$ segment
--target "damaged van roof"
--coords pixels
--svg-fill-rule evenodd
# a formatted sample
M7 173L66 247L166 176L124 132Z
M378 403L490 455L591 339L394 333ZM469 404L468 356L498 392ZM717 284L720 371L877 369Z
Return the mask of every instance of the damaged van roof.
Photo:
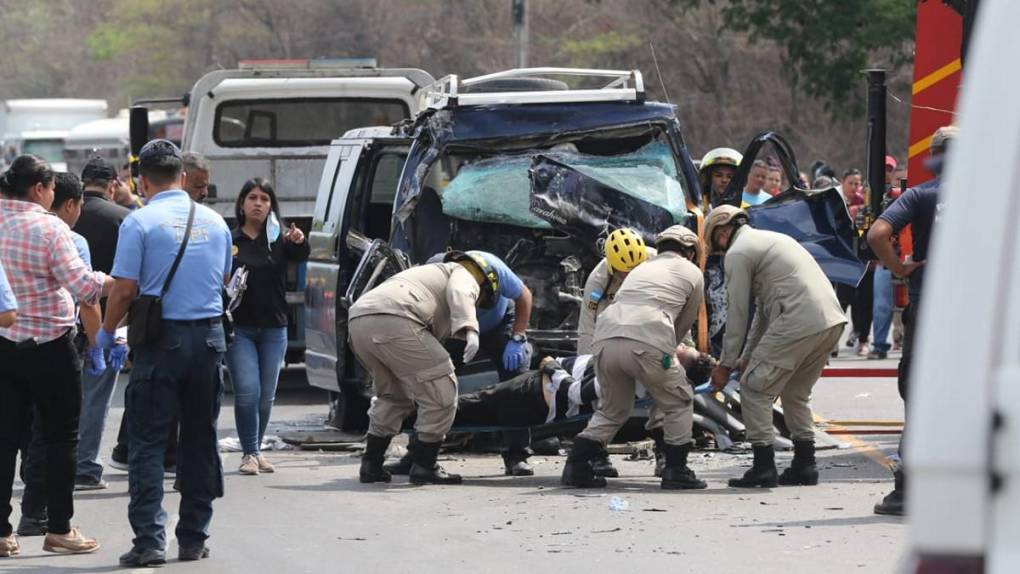
M499 105L445 109L423 113L416 122L412 130L416 134L422 129L429 129L446 143L535 137L545 134L552 136L652 123L658 124L678 121L672 105L655 102L636 103L630 102L598 102L600 103Z

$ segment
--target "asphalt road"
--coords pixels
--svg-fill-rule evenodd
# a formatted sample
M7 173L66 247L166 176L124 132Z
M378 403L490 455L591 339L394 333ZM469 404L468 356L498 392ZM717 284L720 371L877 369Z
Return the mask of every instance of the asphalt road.
M895 449L898 435L839 435L846 448L818 453L823 485L744 491L726 488L726 480L750 466L750 455L704 452L693 455L692 468L710 483L708 491L665 492L652 477L652 462L613 457L622 475L603 491L586 492L558 487L563 457L534 457L535 478L504 478L498 455L448 455L443 465L466 476L462 487L411 487L400 479L389 485L361 485L357 480L358 459L348 453L295 451L269 453L279 472L255 477L237 475L238 453L225 454L227 497L216 502L209 559L195 563L177 563L171 523L167 571L224 573L285 572L554 572L631 571L796 573L895 572L903 555L907 528L901 519L872 515L871 507L891 486L891 476L878 462ZM118 571L117 556L130 548L132 534L126 518L127 475L111 468L106 474L109 490L76 494L76 523L104 545L95 555L57 556L43 553L40 538L22 539L22 556L0 560L0 573L94 573ZM852 378L822 379L815 391L815 411L821 420L902 420L902 410L893 379ZM270 432L312 426L326 414L321 393L289 384L279 398ZM107 430L103 454L112 446L123 405L118 395ZM228 394L220 421L221 436L234 436L234 422ZM840 359L833 366L892 367L895 362ZM614 495L629 503L629 510L613 511L608 508ZM174 518L179 496L171 491L166 497L166 506ZM789 453L777 456L781 467L788 463Z

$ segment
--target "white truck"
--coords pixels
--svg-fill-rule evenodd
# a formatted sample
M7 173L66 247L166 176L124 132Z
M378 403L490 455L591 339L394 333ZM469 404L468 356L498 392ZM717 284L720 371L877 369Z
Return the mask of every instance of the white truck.
M69 172L78 174L89 159L95 156L102 157L118 168L128 162L130 154L129 113L128 109L123 109L115 117L93 120L79 125L70 130L65 140L63 159ZM169 139L180 145L183 132L183 116L161 110L154 110L149 113L149 136Z
M28 154L37 155L48 161L59 172L67 169L63 156L66 138L71 129L80 124L94 120L105 118L107 114L107 101L98 99L53 98L49 99L15 99L5 100L0 111L0 137L3 152L0 164L9 164L17 155Z
M349 130L372 125L392 125L415 117L420 107L416 93L434 82L434 78L422 69L380 69L373 58L351 59L321 60L241 61L238 69L213 71L199 79L182 103L188 106L184 127L182 151L202 154L210 164L210 190L205 202L232 223L236 198L245 181L259 176L273 183L285 221L296 223L307 235L310 229L319 183L330 147L330 142ZM291 304L287 363L304 361L304 305L305 266L291 268L288 278L288 300ZM141 127L132 125L131 134L147 133ZM132 141L132 150L139 150L143 142Z

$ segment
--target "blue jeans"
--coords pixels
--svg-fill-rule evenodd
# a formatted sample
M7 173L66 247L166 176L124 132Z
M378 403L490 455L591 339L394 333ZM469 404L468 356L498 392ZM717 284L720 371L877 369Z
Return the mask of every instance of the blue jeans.
M101 480L103 473L103 466L99 455L100 443L120 370L109 366L99 376L91 376L82 371L82 402L79 427L79 444L77 462L77 477ZM109 351L105 351L105 356L109 365Z
M129 436L129 520L134 532L134 548L166 550L165 528L168 517L162 507L164 480L164 459L168 438L175 416L179 416L180 431L177 458L177 475L181 497L176 535L181 547L193 547L205 544L212 515L212 501L223 495L223 475L217 440L217 423L223 389L221 364L226 345L222 324L217 320L207 322L163 321L160 339L152 344L134 347L134 364L125 394Z
M240 442L244 454L257 454L269 422L277 388L279 374L287 347L287 327L271 328L258 328L237 326L236 338L228 350L226 358L233 386L235 405L235 420Z
M877 266L874 273L874 288L873 311L874 320L873 324L874 334L872 345L873 351L886 353L890 350L889 333L892 322L894 297L891 272L885 266Z

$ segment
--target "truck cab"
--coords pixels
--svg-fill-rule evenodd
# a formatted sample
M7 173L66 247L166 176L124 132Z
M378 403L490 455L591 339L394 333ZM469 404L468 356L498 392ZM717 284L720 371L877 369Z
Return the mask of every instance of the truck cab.
M532 290L535 300L528 336L540 353L572 353L576 347L576 325L584 280L601 258L599 239L613 227L628 224L650 239L663 227L677 223L696 225L692 211L700 199L696 176L672 106L647 101L639 71L587 70L542 68L510 71L469 79L448 76L418 93L420 112L411 124L353 130L332 142L319 185L309 237L311 249L306 288L306 366L310 384L330 391L332 425L349 430L364 428L371 386L347 345L347 309L362 293L391 275L447 249L483 249L503 258ZM546 78L568 76L575 88ZM565 178L576 183L564 188L556 184Z

